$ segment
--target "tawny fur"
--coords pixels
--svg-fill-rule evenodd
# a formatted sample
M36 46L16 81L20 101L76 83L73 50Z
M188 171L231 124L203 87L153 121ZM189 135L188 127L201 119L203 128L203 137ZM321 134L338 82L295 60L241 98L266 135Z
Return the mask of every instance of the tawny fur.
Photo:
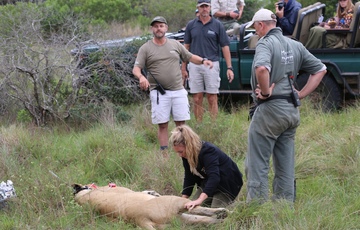
M211 224L220 222L228 215L228 210L224 208L207 208L198 206L189 212L187 210L184 205L191 200L176 196L156 196L141 192L136 192L123 187L109 187L105 186L96 188L82 190L75 194L75 201L81 205L85 204L89 204L102 215L105 215L111 218L120 218L126 222L134 223L140 227L146 229L164 228L166 224L170 222L173 218L178 217L184 222L188 224Z

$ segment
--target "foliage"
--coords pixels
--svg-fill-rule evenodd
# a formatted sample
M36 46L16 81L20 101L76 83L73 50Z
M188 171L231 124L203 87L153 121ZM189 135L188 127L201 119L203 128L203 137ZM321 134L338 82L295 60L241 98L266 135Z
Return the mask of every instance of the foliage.
M274 7L267 7L267 4L271 5L275 4L273 2L269 3L269 1L265 0L258 1L256 0L246 0L245 3L247 5L245 5L242 17L240 20L243 23L247 22L252 20L252 18L256 11L257 11L262 8L269 8L268 9L270 10Z
M88 47L80 48L77 55L78 59L77 79L75 83L80 90L77 96L78 100L83 104L93 103L95 101L101 101L106 100L117 105L128 105L132 103L141 101L145 97L144 92L140 90L138 86L139 84L132 74L132 68L134 64L137 52L140 46L149 39L148 35L125 43L124 45L115 45L114 47L102 48L100 43L98 50L92 51Z
M62 27L57 27L56 33L49 31L44 33L43 21L50 22L46 16L52 15L50 9L45 9L31 3L18 3L16 6L12 5L7 5L1 8L0 19L4 24L0 30L0 46L1 58L0 77L2 81L1 87L8 97L15 99L30 115L37 125L42 125L66 117L69 109L77 99L73 96L77 93L72 84L72 65L69 58L69 47L78 40L77 34L81 27L73 17L63 18Z
M76 14L83 14L87 17L92 19L94 23L108 23L113 21L124 22L140 14L138 9L138 5L140 1L112 0L105 1L99 0L47 0L44 4L58 8L61 13L65 12L66 13L70 11L70 9Z
M17 118L16 120L20 122L22 122L27 123L32 121L30 120L32 120L30 115L28 111L23 109L22 109L18 111Z
M187 22L195 17L196 1L192 0L184 0L180 1L172 0L164 1L150 0L146 0L144 7L149 14L149 19L148 26L152 18L159 15L166 18L169 25L169 31L176 31L185 26L186 26Z

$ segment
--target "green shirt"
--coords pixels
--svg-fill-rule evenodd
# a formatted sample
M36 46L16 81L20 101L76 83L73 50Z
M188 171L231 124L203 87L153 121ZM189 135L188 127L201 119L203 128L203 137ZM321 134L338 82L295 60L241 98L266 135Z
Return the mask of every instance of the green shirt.
M140 47L135 63L135 65L142 69L146 68L147 72L147 78L149 81L151 90L156 87L156 83L154 77L165 89L170 90L179 90L184 88L183 85L182 75L180 67L180 60L188 62L192 55L182 44L175 40L167 39L166 43L160 46L155 44L152 40L150 40Z
M288 74L294 76L296 81L297 73L301 70L311 74L314 74L325 68L324 64L317 58L313 55L299 42L285 36L283 36L281 29L277 27L272 29L263 37L258 42L256 48L252 69L252 75L251 84L254 91L257 85L257 81L255 75L255 67L264 66L270 71L270 85L275 82L275 87L271 95L290 95L291 90L288 78ZM254 100L256 96L253 94Z

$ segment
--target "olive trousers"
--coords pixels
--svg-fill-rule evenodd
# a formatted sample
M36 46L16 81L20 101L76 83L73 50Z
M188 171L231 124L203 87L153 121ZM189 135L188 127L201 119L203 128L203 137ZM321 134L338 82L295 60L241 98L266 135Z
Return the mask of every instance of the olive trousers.
M300 115L298 109L292 104L283 99L276 99L260 104L255 111L250 124L248 138L248 150L245 162L245 172L247 180L247 203L256 200L262 203L268 200L268 195L269 191L268 186L268 177L270 166L270 159L272 155L274 173L274 177L272 185L273 191L273 199L285 199L293 202L295 199L295 157L294 143L296 130L300 123Z

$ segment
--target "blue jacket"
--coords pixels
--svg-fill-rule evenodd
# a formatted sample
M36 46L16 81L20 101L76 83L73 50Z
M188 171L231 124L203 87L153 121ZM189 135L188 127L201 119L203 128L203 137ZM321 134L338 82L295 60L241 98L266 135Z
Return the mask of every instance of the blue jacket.
M280 19L281 18L277 18L277 26L281 28L283 32L283 35L292 35L294 30L295 25L297 21L298 13L302 6L300 3L295 0L289 0L286 4L284 8L284 17Z

